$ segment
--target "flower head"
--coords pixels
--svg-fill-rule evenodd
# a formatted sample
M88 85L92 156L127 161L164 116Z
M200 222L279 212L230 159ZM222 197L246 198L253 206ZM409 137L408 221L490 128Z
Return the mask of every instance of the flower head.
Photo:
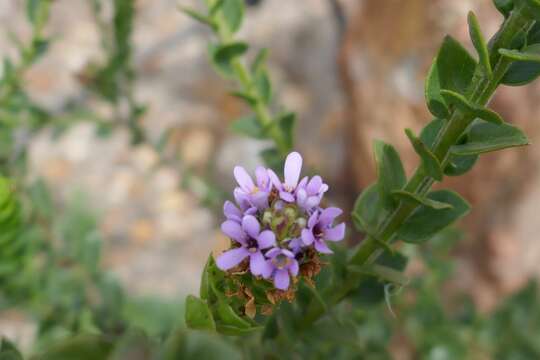
M234 268L239 270L229 274L234 277L237 272L244 274L247 270L255 277L254 281L271 281L277 290L288 291L294 285L299 274L313 274L313 271L300 271L303 266L319 262L318 255L332 252L325 242L343 240L345 233L345 223L334 225L335 219L343 212L336 207L321 208L321 201L328 188L320 176L300 178L303 159L299 153L293 152L286 157L283 182L274 171L259 166L255 171L255 180L240 166L234 167L234 175L239 186L234 189L235 202L226 201L222 210L227 220L221 226L222 231L231 239L231 248L217 257L216 264L222 271L228 271Z

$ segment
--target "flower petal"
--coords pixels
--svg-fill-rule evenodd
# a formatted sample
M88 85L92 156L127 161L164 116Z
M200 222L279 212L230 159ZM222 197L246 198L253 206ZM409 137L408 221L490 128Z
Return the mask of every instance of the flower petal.
M321 213L319 217L319 222L320 222L322 226L327 226L331 224L334 220L337 217L341 215L343 211L340 209L336 207L330 207L325 209L321 212Z
M308 176L305 176L305 177L301 179L297 186L297 190L299 188L305 188L307 184L309 179Z
M321 177L317 175L312 178L307 185L306 189L309 194L312 195L318 194L319 190L323 183Z
M302 166L302 159L301 155L297 152L292 152L287 156L284 169L285 185L291 189L293 189L297 186Z
M316 224L318 220L319 212L317 211L315 211L310 217L307 224L309 228L313 228Z
M239 223L236 222L231 220L226 220L228 221L223 222L221 226L221 229L224 234L240 243L244 243L246 239L246 235Z
M319 205L321 198L317 195L315 196L311 196L307 198L304 208L308 210L311 209L316 206Z
M281 249L282 254L290 258L294 258L294 254L290 251L286 249Z
M268 198L269 194L265 192L260 191L254 194L253 194L249 197L250 201L253 205L254 206L259 209L264 209L268 207Z
M321 253L326 254L332 254L333 252L326 244L324 241L315 241L314 248Z
M267 258L273 258L278 255L281 251L281 249L276 247L271 249L265 254Z
M241 222L242 214L240 210L230 201L226 200L224 204L223 209L224 215L225 215L227 219L232 220L239 222Z
M260 251L257 251L257 252L250 254L250 270L252 274L257 276L262 274L266 269L267 263L263 255Z
M303 229L301 234L302 240L304 244L309 246L310 245L315 241L315 239L314 237L311 229Z
M222 270L227 270L237 265L250 254L245 248L241 247L242 248L235 248L227 251L221 254L216 260L216 265Z
M240 166L236 166L233 171L235 179L243 190L247 192L251 192L251 191L255 186L251 177L244 168Z
M299 271L299 266L297 261L295 260L293 260L289 266L289 270L291 275L293 276L297 276Z
M256 218L252 215L246 215L242 220L242 228L249 236L253 238L257 238L259 234L260 230L260 225Z
M280 191L280 193L279 194L281 199L287 202L293 203L295 200L294 196L290 193L285 191Z
M233 194L236 202L239 206L241 210L245 210L251 206L249 202L249 199L245 192L240 188L238 187L234 189Z
M296 195L297 199L297 203L302 207L304 207L307 197L307 193L305 189L303 188L299 188L297 191Z
M345 235L345 223L341 223L332 228L329 228L324 230L324 238L325 240L334 241L339 241L343 239Z
M255 171L256 180L258 188L261 190L266 191L264 190L269 190L270 180L267 170L263 167L262 166L258 166Z
M284 269L280 270L277 270L274 276L274 283L275 287L281 290L285 290L288 289L290 280L288 271Z
M282 188L282 184L279 178L273 170L269 169L267 170L268 174L268 175L273 185L279 190L283 189Z
M276 244L275 235L272 231L268 230L263 230L259 235L257 239L258 244L260 249L265 249L275 245Z

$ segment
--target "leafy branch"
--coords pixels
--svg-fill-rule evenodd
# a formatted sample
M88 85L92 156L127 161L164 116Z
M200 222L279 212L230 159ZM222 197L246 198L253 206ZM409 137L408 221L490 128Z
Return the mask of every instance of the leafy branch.
M510 10L504 12L506 18L502 27L488 44L484 41L473 13L469 13L469 28L473 43L479 55L479 61L474 60L460 44L450 37L446 37L430 70L426 83L426 98L429 110L436 118L425 127L418 138L409 130L406 132L421 160L421 164L407 182L399 156L391 145L376 141L374 148L379 180L367 189L357 200L353 216L357 229L368 236L352 254L348 262L348 270L342 281L326 289L323 294L329 306L338 303L357 288L366 277L350 268L368 266L377 262L378 258L397 240L418 244L427 240L441 230L466 214L471 207L456 193L445 190L429 192L434 182L443 180L443 175L454 176L463 174L472 168L479 154L528 144L527 138L518 128L503 122L500 116L485 107L499 84L515 85L528 83L540 75L538 58L534 55L538 45L538 20L540 16L540 2L536 0L517 0ZM312 300L303 318L302 327L306 328L324 314L324 308Z
M253 111L254 115L243 117L232 123L232 130L246 136L261 139L272 139L275 148L265 150L261 154L267 164L274 168L280 168L283 160L293 147L293 132L295 124L295 113L285 112L273 114L270 108L273 96L271 83L266 64L267 53L266 49L261 49L248 67L244 58L248 50L248 45L235 39L235 35L240 28L244 15L244 6L242 0L206 0L207 8L207 14L202 14L189 8L182 8L183 12L200 22L209 26L216 36L218 42L209 46L209 56L216 71L225 78L235 80L239 87L232 95L244 101Z

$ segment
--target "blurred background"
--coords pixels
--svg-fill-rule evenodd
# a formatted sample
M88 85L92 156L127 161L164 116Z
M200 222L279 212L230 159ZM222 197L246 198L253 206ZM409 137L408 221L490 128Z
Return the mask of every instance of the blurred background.
M208 29L177 11L178 0L136 0L131 42L133 74L127 76L130 90L127 100L112 104L89 87L99 65L107 61L107 41L103 21L111 17L111 2L103 1L98 11L89 0L54 0L44 31L52 41L43 56L24 73L26 94L53 120L35 132L20 135L21 146L27 146L28 180L43 179L59 212L70 212L77 201L94 210L103 247L102 265L116 276L130 294L176 300L198 291L199 277L208 253L226 241L219 232L222 200L231 198L233 165L241 164L251 170L262 161L257 154L269 144L235 135L229 128L230 122L249 111L241 101L227 94L232 85L217 76L207 59L207 44L213 39ZM299 114L296 143L308 167L317 170L331 187L330 200L350 210L357 194L375 179L371 148L372 139L379 138L396 145L410 174L417 159L402 130L407 126L418 132L430 119L423 97L423 80L444 35L449 33L471 49L467 29L467 12L474 9L487 36L494 33L503 19L489 0L305 0L301 1L251 0L240 36L256 49L267 47L270 51L269 64L277 103ZM540 275L540 223L539 218L540 188L540 82L521 88L500 87L491 106L510 122L519 125L529 135L533 146L483 156L472 172L460 178L449 178L441 185L455 189L474 205L472 213L460 224L466 236L452 252L458 266L445 291L459 291L471 295L481 312L488 312L496 306L500 298L522 287L530 277ZM0 2L0 57L17 57L12 34L23 40L31 37L32 29L25 19L24 1L6 0ZM31 337L36 328L32 321L10 310L0 314L0 332L16 338ZM141 112L133 125L126 113L134 109ZM181 5L202 8L198 1L180 0ZM422 266L413 262L408 272L422 272ZM138 126L144 130L144 139L134 139Z

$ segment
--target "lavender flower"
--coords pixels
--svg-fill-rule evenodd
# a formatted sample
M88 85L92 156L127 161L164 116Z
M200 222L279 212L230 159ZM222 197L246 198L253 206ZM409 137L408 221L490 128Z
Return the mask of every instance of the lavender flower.
M246 204L250 204L258 209L263 209L268 207L268 198L271 188L271 183L267 170L260 166L255 170L256 180L256 186L251 177L243 167L237 166L234 169L234 176L240 186L235 189L235 198L241 207L246 208Z
M296 192L297 204L304 209L308 211L319 205L322 198L324 194L328 189L328 185L323 183L321 176L314 176L309 182L306 176L299 184Z
M306 266L304 274L309 278L318 272L320 262L318 258L320 253L326 254L331 252L325 241L341 241L345 236L345 223L334 226L333 222L343 212L336 207L320 208L321 200L329 188L318 175L311 178L305 177L299 181L303 161L300 153L292 152L285 161L283 182L272 170L257 166L255 173L255 182L243 167L236 166L233 173L239 185L234 191L235 203L226 200L223 209L224 214L227 219L222 225L221 229L232 241L231 248L217 258L216 263L221 270L226 271L242 263L245 259L249 258L249 266L241 269L261 277L255 281L273 281L275 287L280 290L289 290L292 278L299 276L301 266Z
M295 203L295 191L297 187L303 162L301 155L296 152L292 152L287 157L285 162L284 171L285 182L282 183L278 176L270 169L268 170L268 174L275 188L278 190L280 198L285 201L291 203Z
M250 257L250 272L256 276L270 273L269 265L262 253L260 250L270 248L276 244L275 236L273 232L269 230L260 231L260 224L254 216L250 215L243 216L241 225L232 220L228 220L223 223L221 228L224 233L241 245L225 252L218 257L216 261L217 266L223 270L227 270L237 265L247 257Z
M336 218L343 212L340 208L331 207L320 211L315 212L310 216L306 229L302 230L302 239L305 245L309 245L314 244L315 249L320 252L328 254L332 252L325 243L325 241L339 241L343 239L345 234L345 224L341 223L332 228L332 224Z
M273 248L267 252L266 256L270 259L268 263L271 265L271 276L273 279L275 287L281 290L285 290L288 289L290 282L290 276L297 276L299 271L299 265L293 253L287 249Z

